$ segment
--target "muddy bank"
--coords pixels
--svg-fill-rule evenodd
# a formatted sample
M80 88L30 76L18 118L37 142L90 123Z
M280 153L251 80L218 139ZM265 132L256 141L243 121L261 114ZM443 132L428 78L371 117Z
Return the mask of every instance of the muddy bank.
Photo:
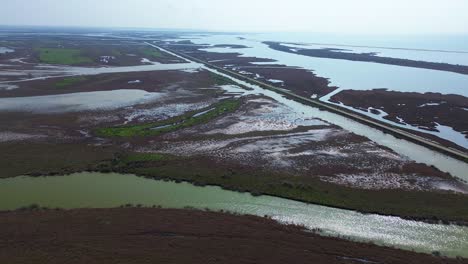
M237 190L264 193L321 204L358 210L425 218L440 217L445 220L465 220L464 211L457 211L460 203L454 201L464 201L465 186L450 175L435 168L420 164L362 137L317 118L317 113L312 113L299 107L290 107L286 104L261 95L262 91L246 90L219 76L202 70L194 72L166 71L100 75L71 81L60 79L55 83L35 81L12 91L17 97L21 95L63 95L72 96L74 92L107 91L123 88L161 94L156 100L119 105L110 112L105 109L79 108L72 112L56 110L53 114L34 111L23 111L27 104L16 101L15 112L7 111L0 114L1 140L7 144L2 154L5 166L12 164L2 177L10 177L22 174L41 175L84 170L129 172L156 178L167 178L221 186ZM106 155L77 164L64 160L72 164L48 162L61 157L49 153L48 145L72 145L114 149ZM239 108L211 115L209 111L219 100L238 98ZM163 123L169 120L188 120L183 116L191 112L203 115L200 120L182 125L178 123ZM150 155L150 160L137 158L128 164L118 158L135 152L144 155ZM429 196L441 203L431 209L421 209L420 205ZM24 145L18 155L10 155L11 148L18 142L37 150L30 152ZM295 77L313 73L289 67L285 72ZM153 161L151 155L169 155L176 156L175 160ZM261 65L260 67L277 70L282 65ZM168 129L154 134L150 130L159 130L161 125ZM380 194L381 189L389 192L389 197ZM41 148L43 153L39 159L28 154L39 155ZM120 133L98 133L104 131L118 131ZM256 66L249 62L245 66L251 67ZM400 193L405 193L406 199L401 198ZM22 166L29 162L35 166ZM368 193L364 200L361 193ZM376 203L369 205L368 200L372 200ZM101 98L112 102L113 98ZM209 52L200 51L209 57ZM29 104L34 105L35 97ZM234 53L233 60L239 57ZM408 200L413 203L401 203ZM452 202L453 206L445 209ZM8 101L12 98L1 98Z
M198 89L203 93L195 96L196 89L189 92L179 93L170 92L165 100L152 104L140 105L112 111L94 111L54 114L8 113L0 114L0 129L7 132L2 135L6 142L0 147L5 168L1 177L10 177L25 174L35 175L64 174L75 171L114 171L137 174L159 179L185 180L203 185L208 184L222 186L231 190L248 191L257 194L267 194L319 204L368 212L397 215L421 219L439 219L462 222L467 219L464 208L466 199L464 185L448 174L426 165L416 163L362 137L279 103L270 98L252 94L238 99L241 104L237 110L197 124L168 132L138 136L103 137L96 132L102 128L123 127L131 131L139 126L161 121L198 109L207 109L226 94L210 92L204 95L206 89ZM91 152L96 148L95 155L78 154L81 150L80 146L84 146ZM68 159L60 158L66 150L71 152ZM434 203L429 209L423 204L429 199ZM127 161L126 157L135 152L136 156ZM99 154L107 150L106 155Z
M282 65L274 65L270 66L267 65L263 66L252 66L236 67L236 70L247 76L273 85L293 92L298 95L310 98L318 98L334 91L337 87L330 86L329 81L325 78L318 77L312 72L304 69L289 67Z
M0 90L0 97L15 97L36 96L62 94L83 92L102 91L107 91L123 89L133 89L144 90L148 92L159 91L170 86L177 87L182 87L189 89L205 87L209 87L215 84L215 79L209 72L205 71L183 72L185 71L174 70L176 71L159 71L139 72L117 73L95 75L74 77L65 77L16 83L17 88L10 90Z
M402 125L407 124L429 131L439 131L439 125L448 126L461 133L468 139L468 123L467 119L468 109L468 98L458 95L445 95L438 93L416 93L389 91L382 89L377 89L368 91L348 90L342 91L331 97L330 101L337 103L342 103L360 110L367 111L377 115L381 115L382 111L386 114L383 118Z
M0 142L0 178L5 178L28 174L42 175L46 175L54 172L63 174L86 170L92 168L99 168L101 162L107 162L114 158L117 148L112 146L91 146L83 142L69 142L65 143L58 140L54 140L50 139L41 139L43 142L20 141Z
M275 60L252 57L245 57L238 53L224 53L210 52L208 48L219 47L219 45L211 46L181 45L169 45L169 48L185 53L214 65L235 71L248 77L263 81L284 89L289 90L299 95L307 97L318 98L334 91L337 87L331 86L328 79L316 75L311 71L295 67L289 67L285 65L277 64ZM220 45L230 47L232 44Z
M39 262L56 263L101 263L105 262L146 263L162 262L167 263L253 263L301 263L305 262L326 263L466 263L466 260L441 258L394 249L324 237L303 231L300 227L281 225L270 219L191 210L153 209L137 208L123 208L119 209L88 209L64 211L38 210L34 211L0 212L0 227L2 235L0 241L4 245L0 251L0 259L9 263Z

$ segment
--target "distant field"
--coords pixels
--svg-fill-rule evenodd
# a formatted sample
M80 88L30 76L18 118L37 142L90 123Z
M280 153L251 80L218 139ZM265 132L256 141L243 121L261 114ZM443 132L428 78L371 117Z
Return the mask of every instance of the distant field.
M90 58L82 55L80 50L76 49L60 48L39 48L35 50L39 51L39 59L42 63L55 64L61 64L70 65L87 63L91 63L94 61Z
M74 84L87 80L87 78L82 76L78 76L80 77L73 77L65 78L57 82L55 85L58 88L62 88L73 85Z
M165 56L167 55L154 48L144 48L142 49L141 50L141 54L142 52L145 56L156 59L161 58L167 57Z

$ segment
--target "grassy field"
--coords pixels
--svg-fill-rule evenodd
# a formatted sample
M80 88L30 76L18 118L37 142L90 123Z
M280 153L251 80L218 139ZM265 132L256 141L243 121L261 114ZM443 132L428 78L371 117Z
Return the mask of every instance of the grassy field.
M140 49L141 53L145 55L144 56L155 59L163 58L167 57L166 54L154 48L145 47Z
M408 218L435 221L455 221L461 223L468 223L468 196L459 194L451 193L393 190L368 190L352 188L324 182L313 176L307 176L287 175L270 171L254 170L237 166L221 165L203 158L189 157L177 157L169 155L145 153L125 155L114 161L112 170L141 175L158 179L168 179L191 182L197 185L217 185L227 189L245 192L250 192L255 195L265 194L339 208L350 209L368 213L373 213L402 216Z
M105 148L88 146L88 145L75 143L70 144L17 142L11 142L9 143L0 143L0 178L4 178L13 177L21 175L33 173L42 174L54 173L63 174L75 171L85 170L89 168L94 168L99 169L99 162L104 161L111 160L115 154L115 149L111 147Z
M223 114L237 110L241 104L239 100L230 99L232 100L225 100L200 111L193 111L188 113L158 122L155 122L137 125L122 126L118 127L100 128L95 131L98 136L105 137L122 137L145 136L153 136L169 132L207 122Z
M91 63L94 61L90 58L82 55L80 50L76 49L62 48L37 48L36 50L39 54L39 58L40 62L50 64L56 64L71 65L78 64Z
M71 77L65 78L55 83L55 86L58 88L63 88L76 84L80 82L88 80L86 79L88 78L81 76L77 76L79 77Z
M228 78L217 74L211 73L211 78L212 78L214 82L215 83L219 85L238 85L239 87L239 84Z

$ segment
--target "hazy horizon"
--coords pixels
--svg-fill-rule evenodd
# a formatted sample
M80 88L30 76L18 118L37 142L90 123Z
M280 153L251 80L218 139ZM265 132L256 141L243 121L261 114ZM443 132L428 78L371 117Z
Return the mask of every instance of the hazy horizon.
M365 34L468 34L468 16L464 15L468 12L468 1L458 0L443 1L429 0L416 0L409 3L403 0L383 1L359 0L355 1L331 0L326 3L319 1L293 0L279 3L263 0L254 1L241 0L234 2L223 0L208 0L204 1L186 0L175 2L167 0L137 0L133 1L117 0L84 1L72 0L68 1L50 0L19 0L2 3L2 15L0 19L0 25L11 26L91 27L102 28L126 28L203 31L246 32L299 32Z

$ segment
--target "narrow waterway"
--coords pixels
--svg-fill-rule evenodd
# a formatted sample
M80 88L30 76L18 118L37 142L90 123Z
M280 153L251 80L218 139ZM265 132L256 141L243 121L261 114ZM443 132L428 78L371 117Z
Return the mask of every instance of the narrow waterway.
M281 222L299 224L311 229L320 228L324 235L335 236L340 236L362 241L373 241L379 244L429 253L433 251L439 251L445 255L468 257L468 227L449 225L430 224L393 217L359 213L351 211L303 203L285 199L268 196L255 197L249 194L223 190L218 187L199 187L186 183L163 182L131 175L90 173L83 173L66 176L54 177L19 177L0 180L0 210L10 210L35 203L52 208L58 207L67 209L76 208L106 208L115 207L129 203L147 206L158 205L168 208L182 208L188 206L202 209L207 208L214 210L226 210L243 214L249 214L261 216L268 215Z
M203 69L207 70L230 79L239 84L252 89L250 90L236 89L235 87L229 86L223 87L226 91L241 95L256 94L261 94L271 98L291 108L296 112L303 113L311 118L318 118L341 127L358 135L364 136L377 143L393 150L397 153L417 162L435 166L442 171L447 172L461 180L468 183L468 163L461 161L406 140L399 139L390 134L385 133L377 129L365 125L340 115L330 112L321 110L315 107L303 104L287 98L282 95L271 90L261 88L260 86L251 84L203 65ZM177 57L187 60L187 59L153 44L147 43L147 44Z
M187 35L181 39L190 40L196 44L210 44L204 51L219 53L239 53L241 57L253 57L271 59L275 60L275 64L280 64L292 67L299 67L313 72L318 76L328 78L331 86L336 86L346 90L369 90L383 88L391 91L424 93L429 92L467 96L468 76L456 73L425 69L358 61L352 61L311 57L275 50L261 42L265 40L276 40L266 36L258 35L262 40L248 38L248 35L241 35L246 38L238 38L238 35L209 35L199 36ZM432 134L464 147L468 147L468 141L460 131L456 131L442 122L443 128L437 132L426 130L424 132ZM245 46L249 48L216 47L213 45L228 44ZM467 62L466 53L457 54L458 59L464 56L464 61ZM385 122L398 126L402 124L387 120ZM254 65L273 64L270 62L259 62ZM350 106L349 110L360 112ZM430 61L433 56L425 57ZM412 125L404 128L413 129ZM368 117L376 118L375 114ZM418 131L422 129L414 129Z

